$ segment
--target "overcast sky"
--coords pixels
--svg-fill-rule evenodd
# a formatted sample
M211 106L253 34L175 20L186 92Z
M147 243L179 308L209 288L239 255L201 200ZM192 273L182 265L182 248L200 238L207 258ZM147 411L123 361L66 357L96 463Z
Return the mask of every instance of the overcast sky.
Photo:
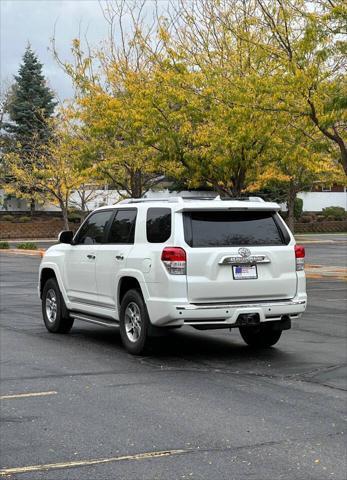
M17 71L27 44L29 41L44 67L44 73L51 87L61 99L71 96L72 90L70 81L56 63L48 49L55 29L57 48L62 58L69 58L70 54L71 40L78 36L79 30L83 34L87 31L88 40L90 44L96 44L107 36L107 27L97 0L0 0L1 62L1 80L3 85L12 80Z

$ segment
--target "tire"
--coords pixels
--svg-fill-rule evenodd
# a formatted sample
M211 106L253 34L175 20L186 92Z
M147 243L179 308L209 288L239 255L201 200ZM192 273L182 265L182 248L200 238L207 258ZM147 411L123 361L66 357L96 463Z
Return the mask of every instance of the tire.
M281 337L282 331L280 330L274 330L271 325L261 325L258 327L241 327L239 328L241 336L243 339L249 346L259 348L265 348L270 347L277 343Z
M141 293L135 289L130 289L124 296L121 303L120 312L120 333L123 345L129 353L136 355L140 355L145 352L149 341L149 332L150 322L146 306Z
M62 296L57 282L55 278L49 278L44 286L42 294L42 312L45 325L48 331L52 333L68 333L71 329L75 319L70 318L69 314Z

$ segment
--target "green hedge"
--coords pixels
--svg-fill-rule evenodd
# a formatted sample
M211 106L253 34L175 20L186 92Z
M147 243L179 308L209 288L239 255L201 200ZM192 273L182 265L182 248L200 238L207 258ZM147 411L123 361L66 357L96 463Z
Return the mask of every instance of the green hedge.
M17 250L18 249L31 250L37 250L37 245L35 243L31 242L24 242L16 245Z
M322 221L320 222L313 222L309 223L295 222L295 233L324 233L347 232L347 221Z

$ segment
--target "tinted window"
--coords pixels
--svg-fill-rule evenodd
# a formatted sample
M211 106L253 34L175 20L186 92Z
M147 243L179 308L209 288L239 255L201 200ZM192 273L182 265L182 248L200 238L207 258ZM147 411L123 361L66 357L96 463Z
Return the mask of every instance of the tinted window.
M112 215L113 211L101 211L93 214L89 216L82 226L80 230L76 239L76 243L81 244L99 244L104 243L105 238L105 231L108 225L108 223Z
M108 243L119 244L130 244L134 243L135 224L137 212L136 208L131 210L118 210L114 219L111 226L108 238Z
M147 212L147 224L146 222L147 238L148 242L153 243L162 243L169 239L171 235L171 209L167 208L149 208Z
M200 211L185 213L184 218L185 240L191 247L215 247L249 245L280 245L285 243L282 232L280 230L274 217L274 213L262 211L258 212L252 211L244 212L232 211L228 212L224 211Z

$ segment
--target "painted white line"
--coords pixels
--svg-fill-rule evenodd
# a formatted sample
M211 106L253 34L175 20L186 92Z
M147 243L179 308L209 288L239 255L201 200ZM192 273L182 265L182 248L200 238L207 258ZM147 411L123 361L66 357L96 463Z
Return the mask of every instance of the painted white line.
M13 399L21 398L36 397L43 396L54 395L58 393L57 391L48 391L46 392L37 392L29 393L13 394L0 396L0 400Z
M50 464L46 464L27 466L12 468L7 468L0 470L0 476L4 476L8 475L50 470L55 469L62 469L95 465L103 464L121 461L143 460L147 459L177 455L190 452L187 450L181 450L172 450L148 452L131 455L119 456L99 459L83 460L72 461Z

